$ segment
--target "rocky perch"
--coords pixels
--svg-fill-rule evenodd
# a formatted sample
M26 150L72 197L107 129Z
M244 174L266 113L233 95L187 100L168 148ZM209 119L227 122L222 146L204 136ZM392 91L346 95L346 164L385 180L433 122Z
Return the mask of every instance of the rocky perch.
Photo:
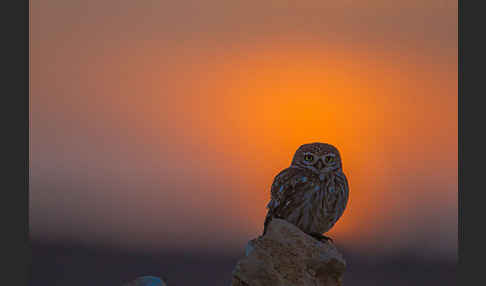
M298 285L327 286L342 285L343 276L346 266L345 261L332 242L320 242L308 235L292 224L280 219L273 219L268 226L266 234L248 242L245 252L245 256L239 260L233 271L233 276L231 286L293 286Z

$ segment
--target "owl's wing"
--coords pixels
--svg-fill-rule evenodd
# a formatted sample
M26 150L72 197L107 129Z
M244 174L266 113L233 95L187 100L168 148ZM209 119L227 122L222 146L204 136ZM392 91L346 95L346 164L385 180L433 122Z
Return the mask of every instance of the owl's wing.
M334 180L337 190L341 197L341 203L337 205L337 216L336 220L340 218L343 213L347 205L349 196L349 188L348 181L344 173L342 172L337 172Z
M291 167L289 167L278 174L275 178L271 188L271 199L267 206L268 210L267 217L264 224L264 233L265 233L267 224L272 217L280 217L285 218L293 209L296 205L300 205L304 199L302 195L305 191L313 187L311 177L304 170Z

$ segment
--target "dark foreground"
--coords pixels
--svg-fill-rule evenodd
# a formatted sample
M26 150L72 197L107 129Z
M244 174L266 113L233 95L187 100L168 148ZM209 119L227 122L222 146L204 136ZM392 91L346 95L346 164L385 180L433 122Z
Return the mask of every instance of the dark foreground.
M203 286L230 286L231 272L237 261L243 255L243 251L232 255L214 255L174 252L157 253L152 256L83 246L65 246L54 244L31 243L32 253L31 286L55 286L60 285L81 286L119 286L124 282L132 280L139 276L150 275L166 277L170 286L182 286L186 285ZM352 257L344 252L348 265L344 278L344 286L392 285L396 286L407 285L457 285L457 264L442 261L426 262L402 256L393 257L377 264L372 264L359 257Z

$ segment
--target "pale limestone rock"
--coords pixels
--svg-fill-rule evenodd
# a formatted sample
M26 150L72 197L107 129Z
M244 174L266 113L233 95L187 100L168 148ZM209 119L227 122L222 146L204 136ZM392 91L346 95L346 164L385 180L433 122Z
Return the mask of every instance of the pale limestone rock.
M319 242L314 238L304 233L294 225L284 220L273 218L268 227L266 234L248 242L245 251L246 256L239 260L233 272L232 286L311 286L341 286L346 263L342 256L331 242Z

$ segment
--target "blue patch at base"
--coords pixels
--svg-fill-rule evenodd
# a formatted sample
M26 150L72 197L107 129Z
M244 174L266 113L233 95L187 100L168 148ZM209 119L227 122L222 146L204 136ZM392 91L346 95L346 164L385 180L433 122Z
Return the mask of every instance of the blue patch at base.
M137 281L137 285L144 286L165 286L165 284L160 278L153 276L144 276L139 278L135 281Z

